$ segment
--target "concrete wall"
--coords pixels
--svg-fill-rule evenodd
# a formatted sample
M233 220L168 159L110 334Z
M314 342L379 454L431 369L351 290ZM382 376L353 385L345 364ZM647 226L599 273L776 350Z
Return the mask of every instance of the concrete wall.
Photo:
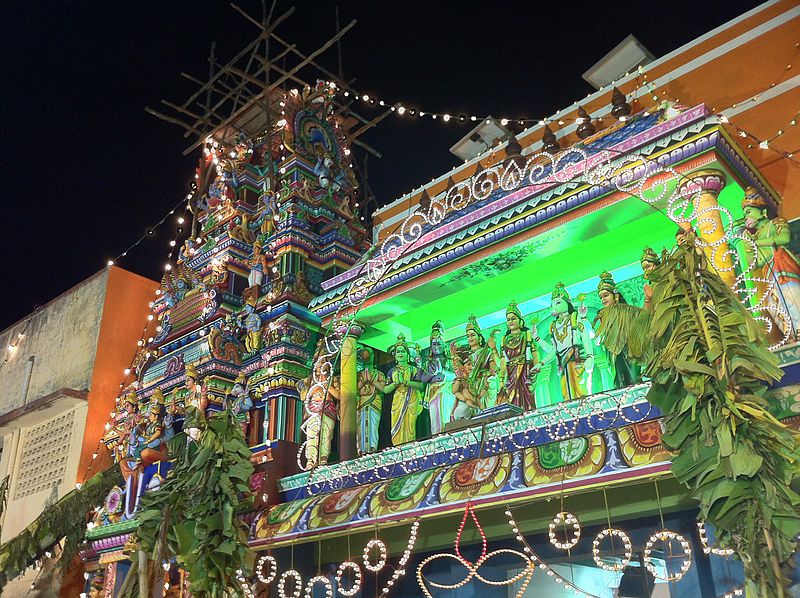
M6 361L0 368L0 416L64 388L78 390L88 390L91 382L109 271L106 268L47 304L38 312L0 333L0 345ZM8 352L8 345L17 343L17 349ZM19 339L18 334L24 331L24 337ZM29 377L30 382L25 393L26 383Z

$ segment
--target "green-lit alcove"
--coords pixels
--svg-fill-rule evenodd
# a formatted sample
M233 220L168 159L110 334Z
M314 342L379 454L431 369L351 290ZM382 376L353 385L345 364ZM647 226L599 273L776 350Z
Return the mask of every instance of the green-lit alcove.
M407 339L425 346L432 322L442 319L448 340L462 334L468 315L475 313L484 327L499 323L510 300L518 301L526 314L548 306L550 292L557 282L564 282L573 295L595 290L598 275L605 269L613 272L618 282L640 275L639 260L643 248L651 245L656 251L673 246L677 226L659 209L633 196L558 226L477 261L467 255L460 268L389 297L361 310L357 319L367 326L361 342L383 351L395 341L398 334L403 333ZM744 192L736 182L730 182L720 195L720 201L737 219L741 213L739 205ZM670 180L670 194L677 183Z

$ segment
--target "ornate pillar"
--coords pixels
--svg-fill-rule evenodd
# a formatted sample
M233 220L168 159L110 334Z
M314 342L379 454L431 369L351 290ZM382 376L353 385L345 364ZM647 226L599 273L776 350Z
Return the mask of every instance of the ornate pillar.
M342 332L346 333L342 343L340 358L340 394L339 417L339 445L340 461L352 459L358 456L357 449L357 436L358 432L357 415L358 392L357 387L357 340L363 332L363 328L354 322L347 331L346 327Z
M698 236L711 246L704 248L709 262L727 285L734 286L736 275L732 268L733 258L726 241L720 242L725 233L720 212L716 209L718 205L718 196L726 183L726 174L720 170L714 169L704 169L689 173L679 185L678 192L685 196L691 196L694 207L692 220L696 222Z

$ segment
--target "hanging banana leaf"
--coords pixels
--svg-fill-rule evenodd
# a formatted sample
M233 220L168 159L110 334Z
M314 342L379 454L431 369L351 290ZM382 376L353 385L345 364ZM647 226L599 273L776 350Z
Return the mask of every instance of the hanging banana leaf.
M676 453L672 465L672 474L687 486L700 505L701 517L715 525L719 545L733 548L743 563L749 591L760 597L786 597L786 581L779 567L795 549L794 537L800 532L800 496L790 488L800 475L800 447L797 437L768 412L768 384L783 376L776 358L768 349L763 330L725 283L711 270L690 242L662 256L662 264L650 275L653 293L645 343L650 347L645 374L653 380L648 399L665 413L663 442ZM604 331L608 336L631 334L635 327L618 327ZM634 340L630 337L609 339L619 347Z

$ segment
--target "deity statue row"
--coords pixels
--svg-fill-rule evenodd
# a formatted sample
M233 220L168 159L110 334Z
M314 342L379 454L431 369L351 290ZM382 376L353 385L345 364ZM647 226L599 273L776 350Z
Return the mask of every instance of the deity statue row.
M144 466L166 459L168 455L168 443L178 432L183 431L193 440L197 440L205 427L206 415L209 403L207 384L198 376L195 366L190 364L185 368L185 387L172 392L168 401L160 389L155 389L148 402L140 402L137 393L137 383L132 384L120 400L112 422L108 427L103 440L112 450L126 477ZM245 434L250 422L250 411L255 407L251 391L244 374L239 374L225 398L223 408L229 408Z

